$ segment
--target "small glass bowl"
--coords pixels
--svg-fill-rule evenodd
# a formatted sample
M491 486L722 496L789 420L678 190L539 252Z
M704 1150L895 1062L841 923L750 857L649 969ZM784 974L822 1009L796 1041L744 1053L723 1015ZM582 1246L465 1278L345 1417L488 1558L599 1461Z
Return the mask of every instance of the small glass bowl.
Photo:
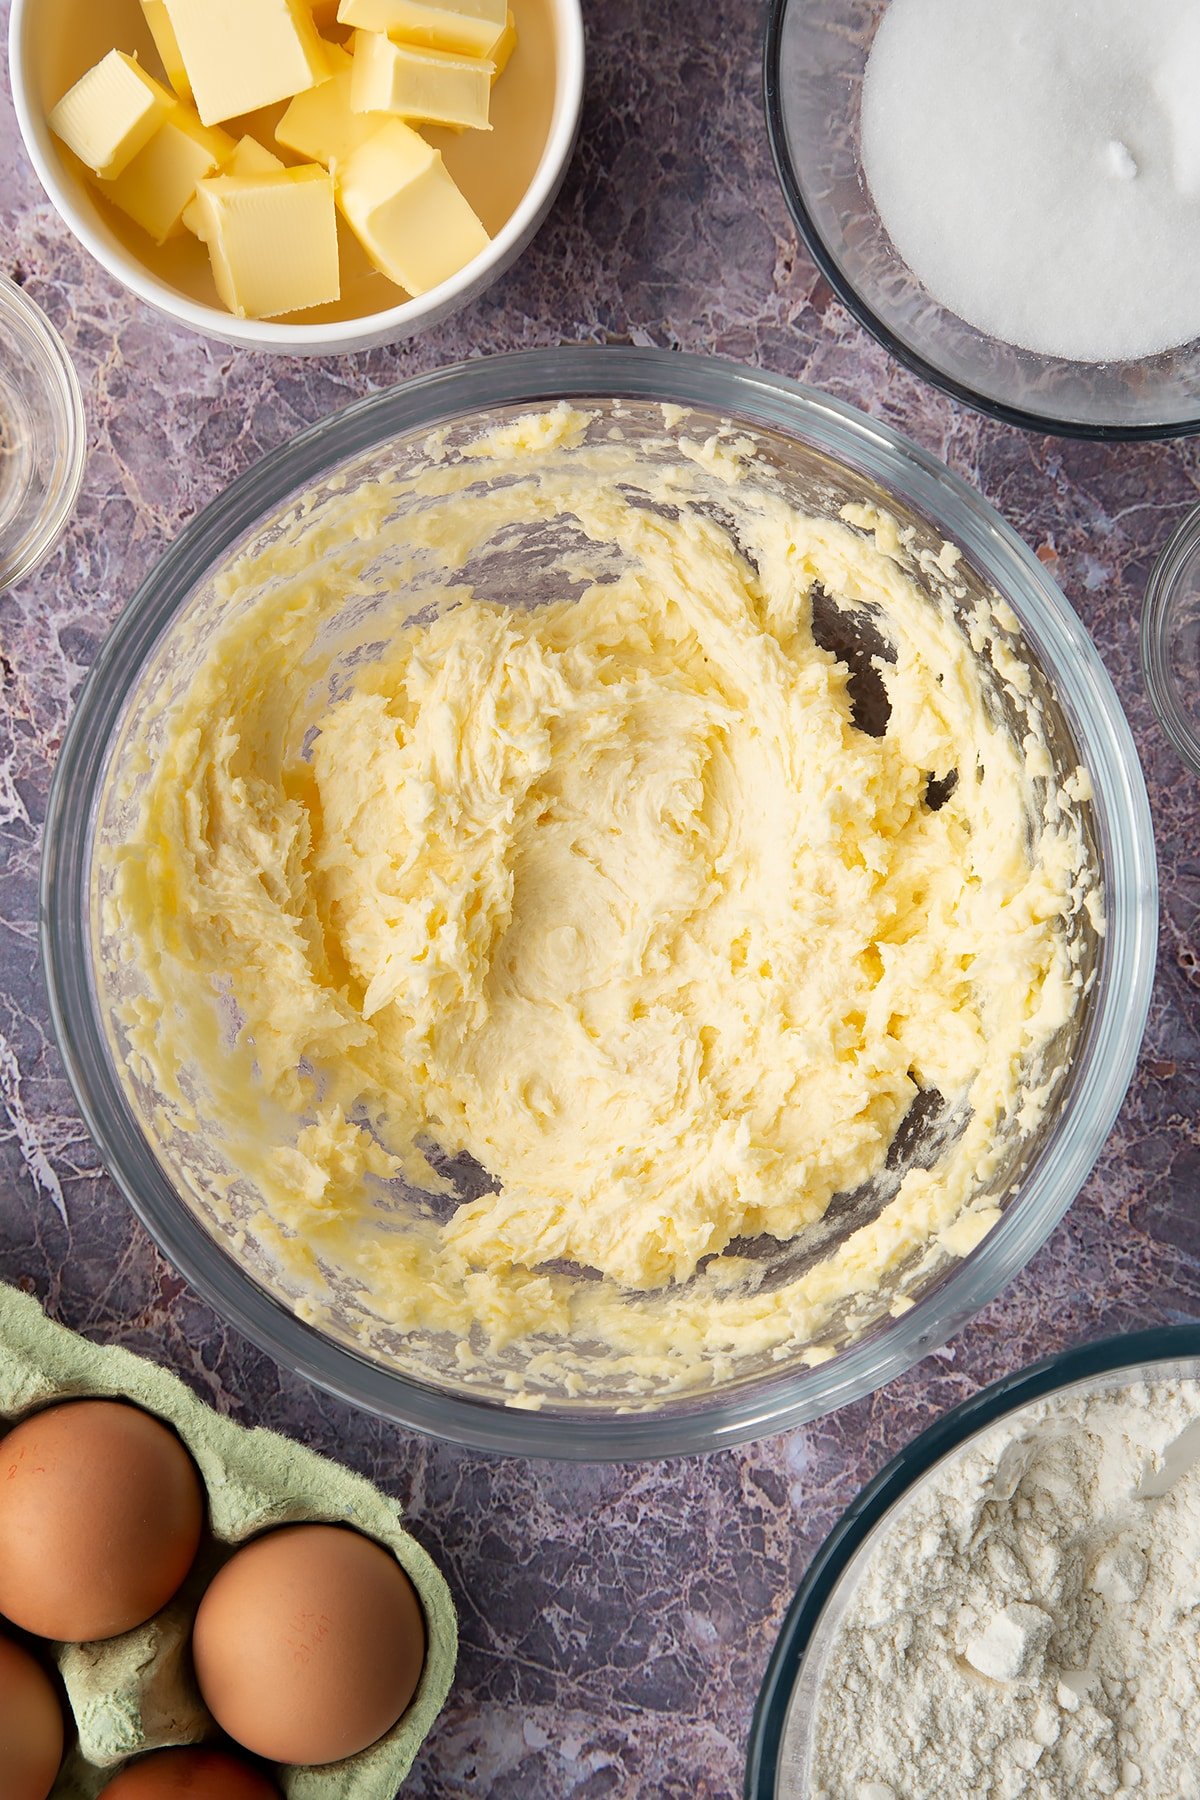
M12 281L0 277L0 591L30 574L50 552L74 510L83 474L86 447L83 402L75 370L57 332L39 308Z
M1141 653L1144 678L1154 710L1163 729L1186 764L1200 775L1200 506L1188 514L1157 559L1148 583L1141 621Z
M854 1500L819 1549L787 1612L766 1673L752 1721L744 1793L745 1800L806 1800L811 1790L810 1767L824 1667L839 1626L859 1580L899 1510L940 1464L959 1455L976 1435L1046 1396L1124 1388L1146 1379L1200 1379L1200 1322L1117 1336L1059 1352L993 1383L947 1413L904 1448Z

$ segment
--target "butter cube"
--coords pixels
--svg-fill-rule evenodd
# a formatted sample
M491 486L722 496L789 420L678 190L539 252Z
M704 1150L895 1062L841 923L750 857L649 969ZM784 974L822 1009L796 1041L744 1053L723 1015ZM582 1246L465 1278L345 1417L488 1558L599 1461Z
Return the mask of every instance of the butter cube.
M383 32L403 42L422 44L438 50L487 57L506 24L507 0L340 0L338 21L370 31Z
M223 173L235 176L244 177L277 172L286 166L281 159L249 134L241 138L236 145L231 159L223 169Z
M352 69L353 61L351 50L336 42L322 40L327 63L329 77L334 77L340 74L347 73ZM307 95L316 90L306 90ZM303 94L296 98L305 98Z
M177 39L163 0L141 0L142 9L169 82L179 98L190 101L193 97Z
M234 154L235 142L227 133L204 127L191 108L176 100L168 119L117 179L104 183L103 193L161 244L183 230L182 216L193 196L199 181L216 173Z
M488 59L494 64L493 84L505 71L518 42L514 13L508 9L505 26L496 42L488 53Z
M447 171L441 155L409 126L394 118L351 155L339 176L339 201L342 212L378 268L414 298L435 287L471 262L490 242L488 234Z
M119 175L136 157L169 115L175 102L173 96L141 68L133 57L114 49L92 68L61 98L48 117L51 128L94 174L106 179Z
M282 161L250 135L245 135L238 141L229 160L222 167L222 174L239 177L248 177L282 170L285 166ZM204 212L197 192L182 213L182 222L186 229L199 237L204 236Z
M360 30L355 37L351 91L352 106L356 112L381 112L444 125L490 130L489 111L493 66L490 61L395 42L380 34Z
M326 50L305 0L163 0L180 49L201 120L209 126L291 97L327 78Z
M246 177L223 175L201 181L196 192L218 292L225 306L238 317L271 317L337 300L341 294L333 178L325 170L302 166Z
M386 122L386 116L355 112L352 105L352 57L338 46L328 45L328 50L334 72L330 79L293 99L276 128L276 141L306 159L336 170Z

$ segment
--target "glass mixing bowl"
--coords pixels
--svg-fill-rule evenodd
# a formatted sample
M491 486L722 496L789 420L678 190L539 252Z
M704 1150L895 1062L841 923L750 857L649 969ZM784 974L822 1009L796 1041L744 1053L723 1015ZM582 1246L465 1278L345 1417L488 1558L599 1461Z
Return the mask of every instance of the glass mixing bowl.
M1138 761L1120 706L1093 644L1045 570L989 506L938 462L882 425L794 383L720 362L655 351L567 348L473 362L416 379L321 422L263 460L186 529L118 620L86 682L55 775L46 828L42 894L44 954L56 1032L81 1109L118 1184L159 1245L216 1310L284 1364L358 1404L432 1434L479 1448L574 1458L615 1459L707 1449L794 1425L877 1387L941 1342L1032 1256L1077 1193L1107 1136L1134 1066L1152 986L1157 889L1151 823ZM1107 929L1101 938L1081 912L1083 967L1095 970L1089 995L1053 1047L1053 1098L1035 1134L1011 1127L990 1192L1003 1215L973 1254L923 1273L891 1318L892 1289L830 1327L819 1350L797 1341L782 1355L725 1359L700 1390L630 1395L597 1358L573 1396L544 1387L535 1407L511 1404L522 1352L482 1353L466 1364L453 1342L375 1331L352 1293L317 1326L297 1290L228 1210L199 1139L163 1141L158 1094L127 1071L120 1020L122 944L110 941L101 894L104 851L128 833L146 766L128 748L144 726L152 739L237 596L221 580L233 562L302 525L314 559L332 553L321 515L326 502L384 474L401 485L435 429L449 447L489 425L559 399L588 406L602 435L618 412L635 480L638 457L663 433L665 404L679 431L701 438L733 420L775 485L801 506L829 514L848 501L882 504L935 556L947 539L959 547L967 603L1000 594L1015 612L1058 771L1085 764L1096 796L1083 812L1104 886ZM485 592L518 605L561 594L564 579L578 578L578 541L568 522L562 546L550 535L488 545ZM765 1240L753 1247L782 1281L794 1269L799 1247ZM821 1255L862 1220L851 1204L828 1222ZM382 636L372 605L353 625L365 644ZM387 552L380 547L380 592L387 605Z
M815 262L846 308L896 359L927 381L983 413L1032 430L1086 438L1129 439L1165 437L1200 431L1200 341L1134 363L1088 363L1037 355L991 338L933 299L899 256L877 213L863 174L860 150L861 83L875 33L889 0L769 0L764 53L764 91L769 138L787 206Z
M810 1770L823 1668L858 1581L899 1510L913 1497L914 1490L948 1459L963 1453L969 1441L1001 1420L1046 1397L1066 1393L1110 1392L1152 1380L1200 1380L1200 1324L1183 1324L1119 1336L1057 1353L994 1383L956 1407L904 1448L854 1500L819 1550L788 1611L766 1673L752 1722L744 1800L804 1800L811 1791Z

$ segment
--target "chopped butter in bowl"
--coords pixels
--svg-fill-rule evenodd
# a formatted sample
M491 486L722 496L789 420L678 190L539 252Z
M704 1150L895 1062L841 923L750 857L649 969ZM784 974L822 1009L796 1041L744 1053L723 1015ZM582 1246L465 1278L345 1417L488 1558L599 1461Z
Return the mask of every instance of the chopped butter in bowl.
M1040 1244L1091 1166L1133 1066L1152 970L1153 870L1148 821L1126 729L1092 647L1043 571L978 500L908 445L807 390L711 362L622 352L560 351L474 364L401 387L319 426L252 473L183 537L119 625L85 697L61 765L46 867L48 971L76 1087L116 1176L167 1250L228 1315L294 1365L392 1415L466 1441L585 1457L696 1448L794 1421L875 1385L956 1325ZM95 822L84 842L66 816L77 805Z
M234 343L320 354L386 343L436 323L480 293L525 248L549 210L573 148L582 95L583 41L578 0L385 0L245 0L216 6L192 0L117 0L101 9L79 0L15 0L9 49L14 95L26 146L51 199L84 245L135 293L184 324Z

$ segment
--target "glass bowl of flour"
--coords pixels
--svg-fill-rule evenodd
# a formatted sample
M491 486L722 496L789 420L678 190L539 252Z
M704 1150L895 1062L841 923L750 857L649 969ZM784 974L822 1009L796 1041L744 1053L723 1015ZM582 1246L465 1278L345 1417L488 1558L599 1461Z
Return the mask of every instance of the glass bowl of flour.
M1157 437L1193 432L1200 426L1200 150L1188 74L1200 52L1200 7L1189 0L1007 0L772 0L765 46L765 93L769 134L785 199L814 260L847 308L900 362L970 406L1030 429L1097 438Z
M886 427L794 383L704 358L579 348L482 360L408 382L320 423L256 466L184 532L124 612L92 672L59 762L42 865L46 964L60 1040L79 1101L117 1181L161 1246L221 1314L286 1365L388 1417L484 1449L599 1459L699 1450L785 1427L877 1386L954 1330L1030 1258L1079 1191L1116 1115L1137 1054L1153 976L1156 904L1150 815L1130 733L1094 645L1038 560L965 483Z
M988 1387L917 1438L863 1491L822 1546L787 1615L756 1710L746 1791L751 1800L937 1800L952 1794L999 1794L1010 1800L1137 1794L1148 1800L1176 1800L1200 1793L1194 1749L1200 1727L1200 1645L1194 1627L1200 1563L1200 1325L1148 1330L1060 1353Z

